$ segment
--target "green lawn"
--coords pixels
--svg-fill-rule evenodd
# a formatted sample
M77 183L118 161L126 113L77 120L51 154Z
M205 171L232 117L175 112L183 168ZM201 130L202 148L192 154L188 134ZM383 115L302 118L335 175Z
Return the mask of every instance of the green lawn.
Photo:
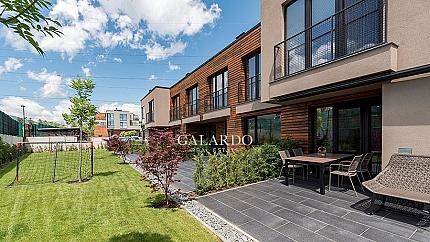
M91 181L79 184L70 184L64 183L27 185L8 187L15 175L15 169L13 164L5 167L0 172L0 241L219 241L216 237L183 209L154 209L150 205L160 199L160 194L152 193L145 182L140 181L140 175L129 166L124 164L119 164L120 160L106 151L101 150L95 152L95 176Z

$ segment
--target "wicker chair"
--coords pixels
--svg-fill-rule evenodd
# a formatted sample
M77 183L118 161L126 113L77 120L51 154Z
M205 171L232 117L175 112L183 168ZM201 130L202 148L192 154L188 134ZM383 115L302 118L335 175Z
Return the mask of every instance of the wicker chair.
M286 167L286 160L291 157L289 151L287 150L283 151L279 151L279 155L280 155L282 161L282 165L281 170L279 176L279 177L281 176L283 171L285 168L294 170L293 171L292 175L293 185L294 183L294 174L296 169L300 169L301 168L303 172L303 181L304 179L304 166L301 164L288 164L288 167Z
M377 195L382 195L382 205L384 205L387 196L409 200L426 204L430 204L430 156L424 156L401 154L393 154L385 169L373 179L363 183L363 186L373 193L370 211L370 215L374 213L374 203Z
M370 172L368 168L371 161L373 157L373 152L371 152L364 155L364 156L359 167L358 167L357 171L362 178L363 183L365 180L364 173L367 173L370 179L371 177L371 176Z
M361 182L359 178L358 179L358 174L357 170L361 163L361 161L362 155L358 156L355 156L351 162L343 162L336 164L334 164L330 165L329 187L329 191L330 191L331 185L331 179L332 175L336 175L344 177L349 177L351 184L356 196L358 197L355 187L352 180L352 177L357 177L361 187ZM331 169L335 167L339 168L337 169L339 170L333 170ZM339 178L338 180L338 185L339 183Z

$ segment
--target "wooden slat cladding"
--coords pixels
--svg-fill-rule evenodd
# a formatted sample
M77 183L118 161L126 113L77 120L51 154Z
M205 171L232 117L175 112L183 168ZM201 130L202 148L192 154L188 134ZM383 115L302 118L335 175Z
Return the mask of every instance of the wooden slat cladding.
M210 95L210 89L209 78L223 70L228 70L229 101L228 104L231 109L231 115L227 119L227 134L229 135L236 134L237 125L235 125L237 121L235 106L237 105L238 97L238 84L245 79L245 58L250 55L259 51L261 46L260 27L257 27L251 31L220 53L207 63L193 72L171 88L171 97L178 95L180 95L180 105L184 111L188 101L187 90L197 84L199 88L199 113L203 115L205 106L204 97ZM185 126L184 124L181 130L185 132ZM217 130L222 130L224 129L218 128ZM239 129L242 129L241 124Z

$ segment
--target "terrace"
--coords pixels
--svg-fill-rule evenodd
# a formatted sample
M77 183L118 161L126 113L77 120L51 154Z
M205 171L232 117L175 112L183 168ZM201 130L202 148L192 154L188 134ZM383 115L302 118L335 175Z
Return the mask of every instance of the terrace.
M196 200L214 213L252 237L259 241L412 241L427 241L430 236L430 223L429 216L419 205L396 199L388 200L384 208L380 209L375 215L371 216L367 214L370 204L370 198L366 192L359 193L357 198L347 183L341 188L334 187L324 195L319 194L318 180L311 178L305 182L298 177L294 185L285 186L284 179L269 180L195 198ZM191 177L195 167L192 160L181 164L177 177L181 182L175 184L175 188L185 192L193 191L195 187Z

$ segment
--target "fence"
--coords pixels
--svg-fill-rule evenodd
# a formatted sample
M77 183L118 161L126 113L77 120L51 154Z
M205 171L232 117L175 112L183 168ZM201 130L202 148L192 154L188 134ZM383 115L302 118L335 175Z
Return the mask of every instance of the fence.
M94 173L94 148L92 142L83 142L82 145L78 142L21 142L16 145L19 147L23 146L26 153L18 152L16 160L16 176L13 184L18 185L28 185L44 183L67 182L84 181L90 179Z

